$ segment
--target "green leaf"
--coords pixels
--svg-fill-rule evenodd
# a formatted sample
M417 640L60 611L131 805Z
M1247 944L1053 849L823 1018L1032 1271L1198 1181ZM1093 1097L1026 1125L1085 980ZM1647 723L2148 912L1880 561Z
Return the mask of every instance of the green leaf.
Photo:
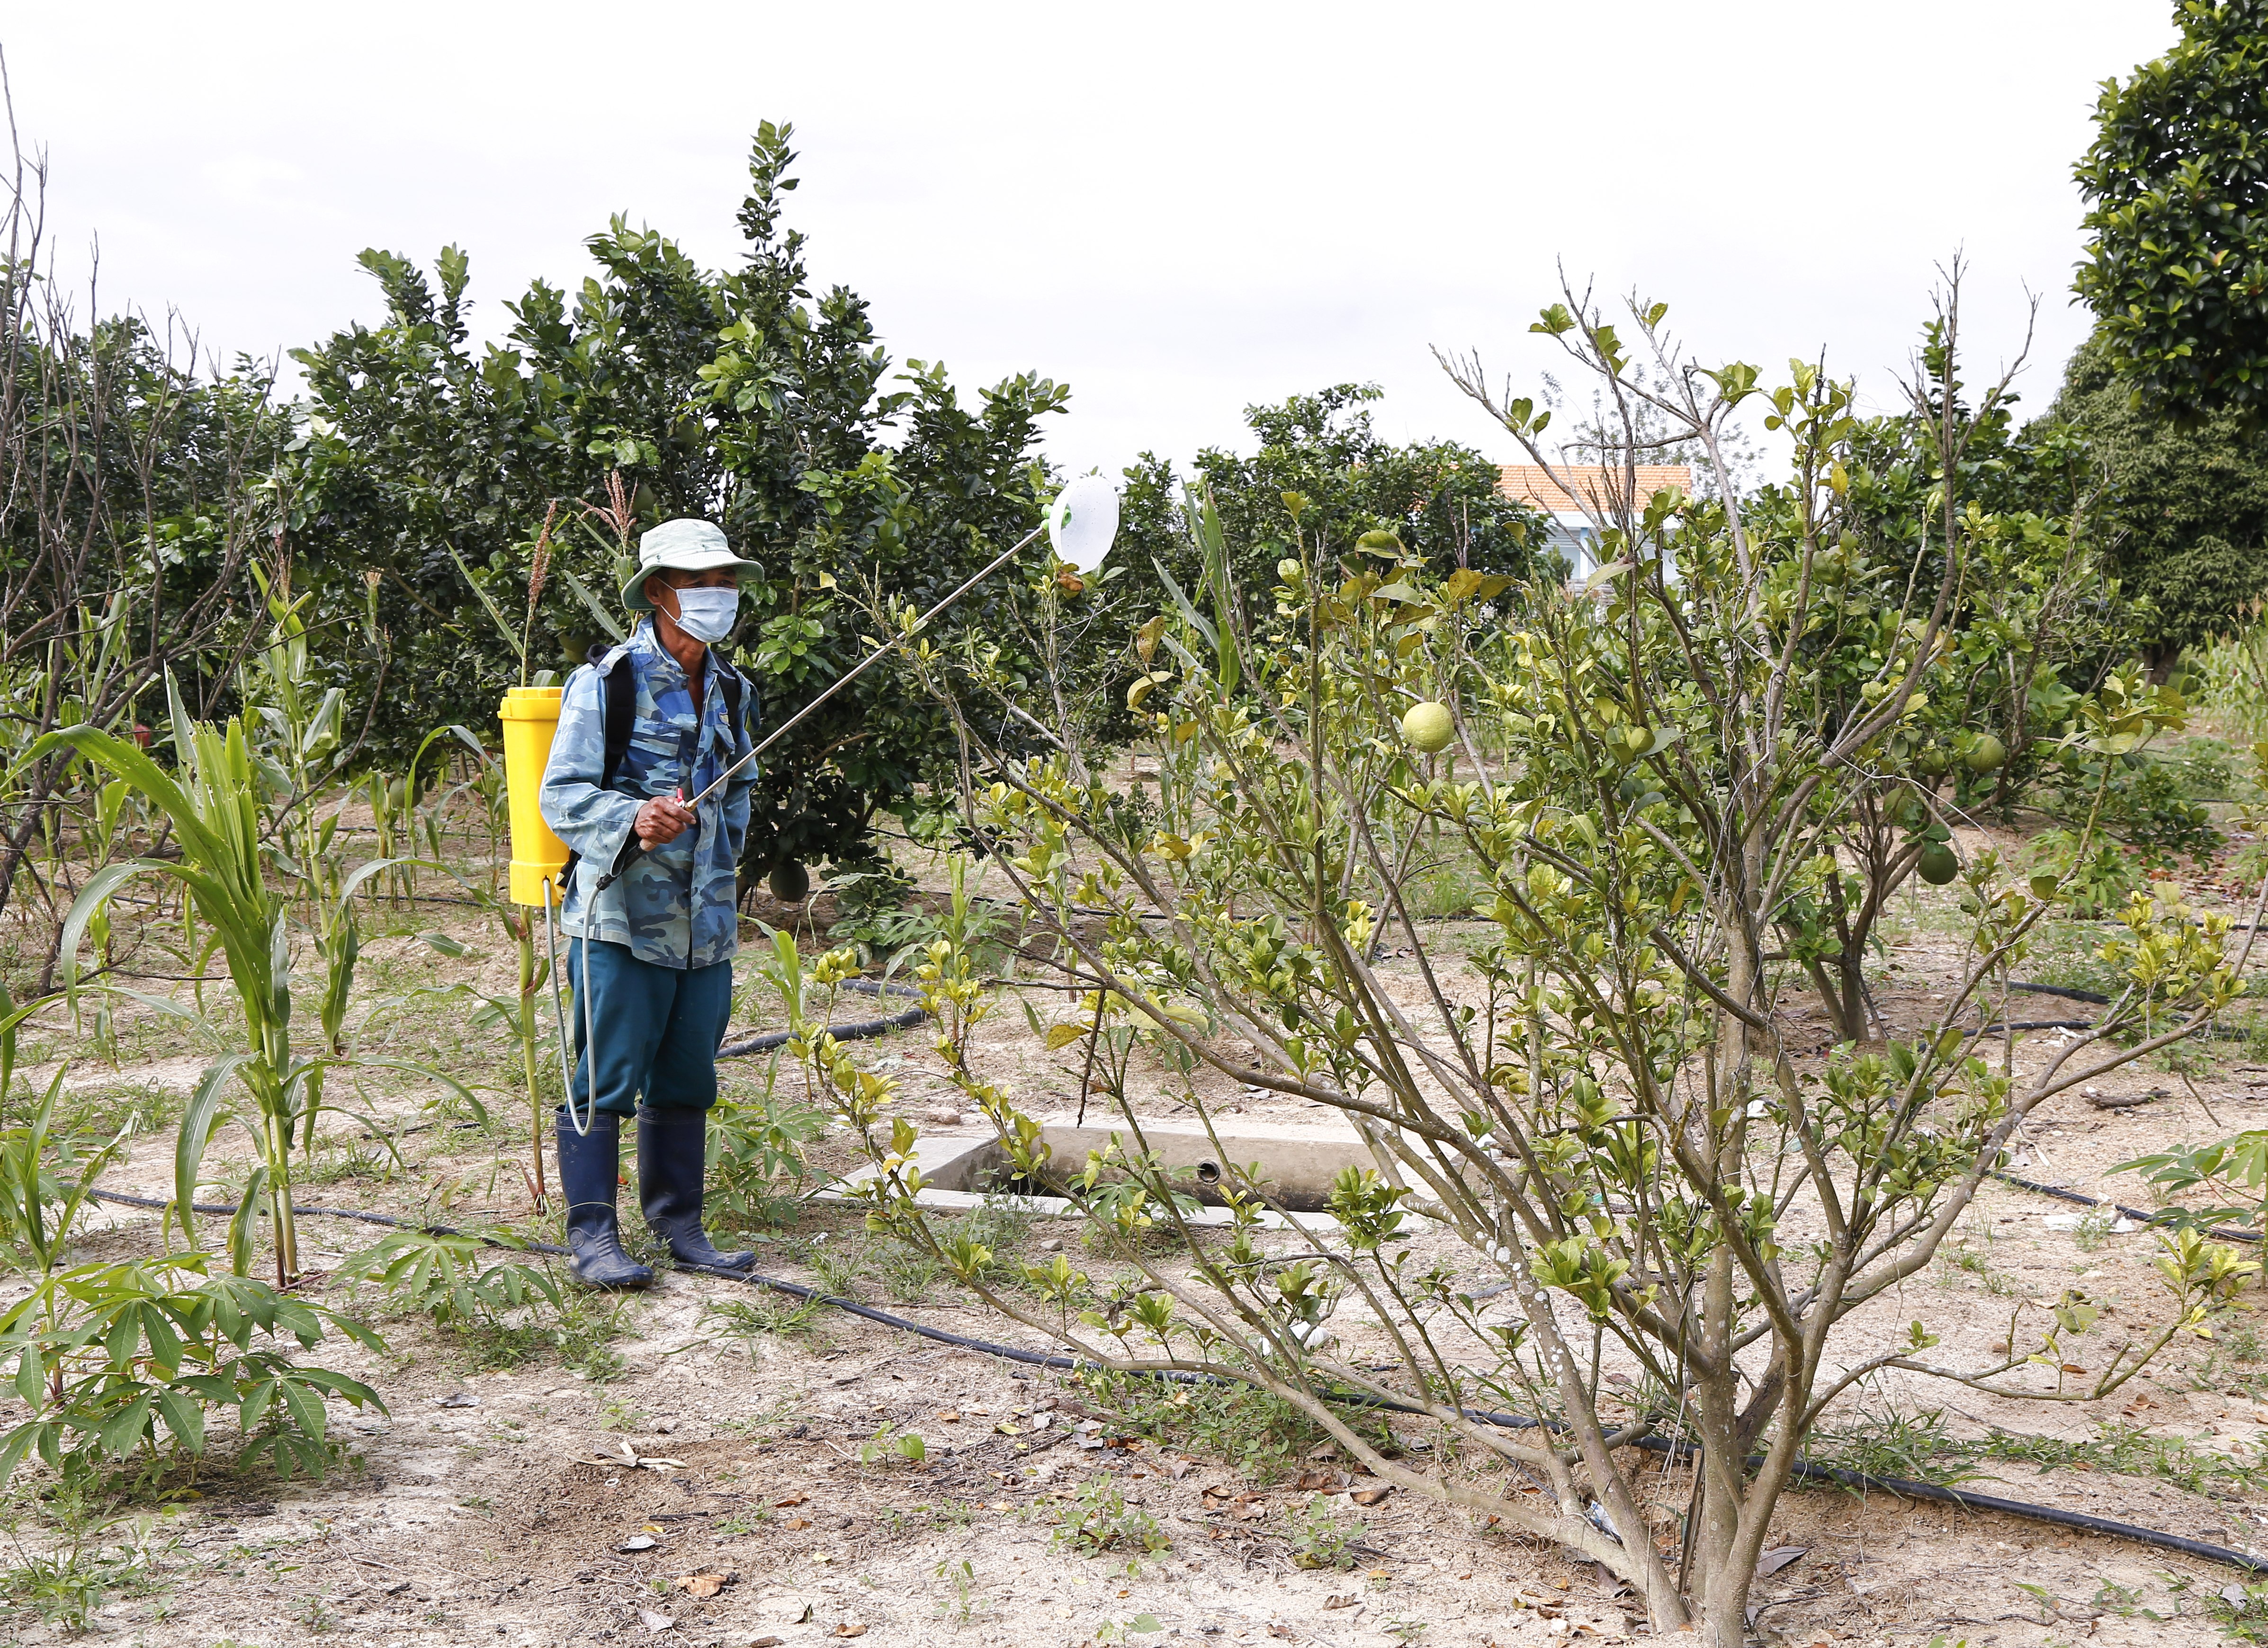
M0 1440L0 1487L4 1487L15 1469L23 1460L29 1451L48 1429L51 1422L34 1419L18 1424Z
M256 1165L248 1175L246 1188L229 1225L228 1243L232 1271L239 1276L249 1276L254 1253L255 1227L269 1181L269 1169L264 1163Z
M204 1415L202 1403L191 1398L189 1394L176 1388L166 1388L157 1392L156 1398L158 1410L172 1437L192 1454L201 1454L204 1450Z
M149 861L133 860L107 865L92 876L73 901L59 935L56 952L60 975L67 990L77 982L79 953L87 924L126 882L144 873L166 873L168 866Z
M497 627L516 660L520 658L522 635L521 629L508 620L482 585L475 579L470 569L453 544L445 544L444 548L468 586L475 595Z
M153 1388L143 1387L141 1394L95 1428L95 1435L103 1450L114 1458L122 1458L137 1447L151 1428L151 1415L156 1394Z
M626 638L626 633L612 610L596 596L571 570L555 564L554 572L563 580L590 615L611 641L619 644Z
M181 1221L185 1242L195 1248L195 1241L192 1203L202 1158L221 1122L220 1100L229 1083L253 1056L233 1051L221 1056L207 1069L190 1098L177 1129L174 1179L175 1210Z

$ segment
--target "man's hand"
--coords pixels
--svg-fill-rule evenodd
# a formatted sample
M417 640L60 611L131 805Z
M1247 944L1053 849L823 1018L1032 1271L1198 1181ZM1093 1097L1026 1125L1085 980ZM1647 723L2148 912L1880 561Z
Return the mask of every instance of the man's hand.
M633 828L643 848L649 851L674 839L695 822L695 813L680 801L667 798L657 798L645 801L636 814Z

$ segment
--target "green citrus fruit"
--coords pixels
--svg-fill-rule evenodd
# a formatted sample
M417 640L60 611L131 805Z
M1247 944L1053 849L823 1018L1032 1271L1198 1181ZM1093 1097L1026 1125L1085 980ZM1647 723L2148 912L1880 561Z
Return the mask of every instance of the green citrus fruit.
M783 860L772 867L768 877L769 887L775 898L784 904L800 903L809 896L811 884L809 872L806 865L792 860Z
M1922 748L1915 757L1915 768L1926 776L1941 777L1949 767L1948 754L1941 747L1933 744Z
M1997 736L1988 733L1979 736L1970 746L1965 756L1965 763L1972 772L1980 774L1995 770L2006 763L2007 750Z
M1960 870L1959 860L1952 849L1942 842L1933 842L1925 848L1918 861L1918 872L1925 881L1933 885L1944 885L1955 879Z
M1418 751L1430 754L1446 748L1454 739L1454 724L1449 708L1437 702L1422 702L1411 706L1402 718L1402 730L1408 743Z

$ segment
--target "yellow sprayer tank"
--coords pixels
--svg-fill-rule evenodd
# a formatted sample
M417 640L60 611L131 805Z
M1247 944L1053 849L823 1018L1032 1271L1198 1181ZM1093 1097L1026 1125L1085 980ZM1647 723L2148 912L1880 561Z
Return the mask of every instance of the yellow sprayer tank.
M511 901L527 907L556 903L563 894L552 887L569 856L568 849L544 822L539 807L540 790L560 714L561 687L510 688L501 707L512 854L510 870Z

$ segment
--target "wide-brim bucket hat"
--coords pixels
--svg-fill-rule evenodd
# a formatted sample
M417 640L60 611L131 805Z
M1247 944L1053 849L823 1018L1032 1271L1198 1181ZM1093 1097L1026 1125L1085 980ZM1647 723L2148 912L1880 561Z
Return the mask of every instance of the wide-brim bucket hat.
M652 611L652 605L644 593L645 582L658 572L671 570L702 572L725 567L761 576L761 564L735 555L721 529L707 520L681 517L660 523L640 536L637 569L622 585L622 598L626 607L637 612Z

